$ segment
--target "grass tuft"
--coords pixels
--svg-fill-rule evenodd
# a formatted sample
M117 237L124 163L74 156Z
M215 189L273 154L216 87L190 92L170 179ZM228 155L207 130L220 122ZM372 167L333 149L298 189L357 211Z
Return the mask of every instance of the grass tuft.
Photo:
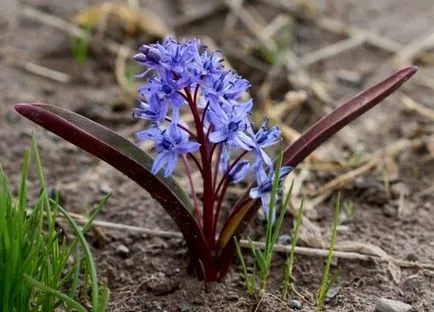
M91 280L91 301L92 311L101 312L106 310L108 298L108 289L99 287L96 278L96 270L89 247L83 235L89 229L90 223L81 230L73 220L69 220L73 231L77 238L69 243L58 230L56 219L61 213L68 219L69 215L59 205L57 199L51 200L48 195L36 142L33 140L33 149L25 153L21 174L21 182L17 199L13 197L9 187L8 180L0 166L0 273L0 311L21 312L33 312L62 310L67 311L88 311L81 303L87 301L79 295L86 292L80 288L81 283L80 278ZM40 195L30 209L28 200L27 183L31 154L33 154L40 183ZM93 218L101 210L108 198L103 200L94 213ZM83 274L84 267L89 274ZM84 255L82 260L81 253L84 249ZM71 265L71 258L75 263Z
M283 151L281 149L277 163L277 167L275 171L268 213L266 226L265 241L265 245L263 251L255 246L249 238L249 244L251 252L254 258L254 268L252 274L248 274L247 268L238 242L235 239L236 250L241 263L247 291L250 296L253 296L257 294L261 297L265 294L267 280L270 272L272 259L274 252L274 247L276 243L283 223L284 215L290 201L293 186L293 182L285 197L277 220L273 224L272 220L276 209L276 202L279 185L279 178L283 156Z
M71 40L71 50L73 58L76 62L77 63L81 65L85 65L86 64L88 60L89 50L89 44L91 35L92 27L92 26L93 25L89 24L84 27L84 29L86 36L85 38L73 37Z

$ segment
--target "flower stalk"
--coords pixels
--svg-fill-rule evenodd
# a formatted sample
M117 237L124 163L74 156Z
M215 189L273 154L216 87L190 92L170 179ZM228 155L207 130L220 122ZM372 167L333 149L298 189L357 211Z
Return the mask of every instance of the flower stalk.
M203 183L202 213L199 217L199 203L193 193L193 200L196 218L203 231L206 241L211 249L215 249L218 221L226 191L230 183L240 182L253 170L261 173L257 180L266 185L261 189L265 211L268 205L271 181L273 165L270 157L265 153L264 149L280 141L280 130L276 127L266 128L266 119L256 133L249 119L253 105L252 100L243 103L240 99L250 86L249 82L232 71L228 71L223 68L221 56L215 52L210 52L197 40L179 43L172 39L167 39L161 44L143 45L135 57L136 61L147 67L146 71L138 76L152 75L139 90L143 100L134 111L134 117L151 120L152 124L151 128L137 133L140 140L152 139L156 142L155 148L158 154L154 163L152 173L156 174L165 167L164 176L172 175L178 156L183 157L186 170L192 192L194 192L194 186L188 166L185 162L184 154L189 153L194 160L194 152L200 153L200 160L195 160L201 170ZM189 111L193 118L193 131L181 122L181 115ZM184 131L184 135L180 140L167 130L176 127ZM253 163L245 159L249 153L253 155ZM163 137L162 141L154 132L159 130ZM287 167L284 171L287 175L291 169ZM184 107L190 108L185 112Z

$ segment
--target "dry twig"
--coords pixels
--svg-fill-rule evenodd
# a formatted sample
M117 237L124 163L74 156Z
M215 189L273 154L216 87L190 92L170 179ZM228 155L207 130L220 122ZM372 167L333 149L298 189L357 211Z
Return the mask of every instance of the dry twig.
M305 67L316 63L321 61L332 57L344 52L355 48L365 43L366 41L366 35L360 35L359 36L355 36L335 43L305 55L299 60L299 66Z
M19 58L15 58L11 56L6 56L5 61L6 63L23 69L31 73L51 80L65 84L71 82L71 77L67 74L48 68L47 67L30 62L20 60Z
M175 28L183 26L206 18L218 13L226 8L225 3L218 1L211 1L207 4L202 6L196 10L192 11L188 13L175 18L170 21L170 25Z
M412 267L431 270L434 270L434 264L421 263L396 259L382 258L380 256L360 253L335 250L332 255L337 258L351 260L362 261L385 262L393 261L397 265L403 267ZM152 236L164 238L176 238L180 239L184 236L179 232L165 231L116 223L96 220L91 225L99 227L132 232L141 233ZM327 257L329 251L326 249L311 248L303 247L296 247L295 252L299 255L321 257ZM71 217L75 219L78 224L87 224L89 220L80 214L69 213ZM291 246L278 244L275 247L277 252L287 253L291 250ZM249 241L245 240L240 240L240 245L245 248L250 248ZM263 242L252 242L256 247L263 249L265 245ZM342 244L343 249L349 249L348 244Z
M397 51L395 56L393 60L396 65L400 66L413 63L417 56L421 54L425 49L428 49L434 46L434 28L429 31L421 36L416 38L402 48Z
M428 118L432 120L434 120L434 110L433 110L422 105L418 103L410 97L402 93L400 93L401 100L407 108L416 112L422 116Z
M434 34L425 35L409 46L405 46L389 38L377 34L369 30L365 30L345 23L342 21L334 19L321 15L316 12L313 14L305 14L305 12L300 11L300 8L287 1L271 1L262 0L268 4L291 13L293 15L307 19L321 28L335 34L352 38L365 38L365 43L387 52L395 54L400 53L405 58L415 60L419 57L424 57L425 55L423 49L434 46ZM420 72L412 79L412 83L429 88L434 89L434 79Z
M42 11L33 8L29 6L25 6L22 11L23 15L27 17L37 21L48 26L58 29L71 35L75 37L83 40L90 41L92 38L86 31L77 26L54 15L46 13ZM105 39L103 43L104 47L110 52L116 56L121 47L122 46L114 41L109 39ZM128 49L128 55L133 56L134 52L130 49Z
M132 87L131 83L128 80L126 76L126 69L127 59L129 55L129 47L122 45L119 50L118 53L115 64L115 73L116 79L119 85L126 95L131 98L131 100L137 98L137 93L136 89ZM132 102L130 101L128 104Z
M315 194L322 196L321 195L337 189L353 181L358 177L376 166L383 158L388 157L392 157L394 156L404 149L411 147L414 147L422 145L423 141L419 139L411 140L403 139L390 145L378 152L367 162L361 166L338 177L328 183L320 188Z

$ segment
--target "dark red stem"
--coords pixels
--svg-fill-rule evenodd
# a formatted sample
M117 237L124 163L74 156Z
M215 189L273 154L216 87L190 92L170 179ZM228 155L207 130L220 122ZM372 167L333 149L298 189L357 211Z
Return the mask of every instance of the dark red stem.
M185 97L190 107L195 123L198 141L201 144L200 149L203 173L203 226L202 228L206 239L212 250L215 244L215 234L213 231L213 195L212 168L209 150L209 145L205 135L197 107L197 103L193 99L191 92L189 88L185 88Z
M202 120L201 118L202 125L204 124L205 116L207 111L208 111L210 103L208 102L205 107L202 114Z
M203 170L201 165L198 160L192 153L188 153L188 156L194 161L202 176L203 178Z
M197 136L187 128L180 124L177 124L177 127L181 129L190 135L193 139L197 140ZM171 118L166 116L165 119L166 121L171 122L172 122L172 119Z
M219 201L218 202L215 210L213 227L213 232L215 232L216 234L218 220L224 197L228 186L229 186L230 182L227 178L224 183L220 194L217 198L217 193L215 198Z
M187 159L185 155L182 156L184 157L182 157L184 165L189 182L192 195L193 199L194 214L195 214L196 220L198 223L200 227L201 225L201 221L199 211L199 207L197 198L194 186L193 180L191 174L191 172Z

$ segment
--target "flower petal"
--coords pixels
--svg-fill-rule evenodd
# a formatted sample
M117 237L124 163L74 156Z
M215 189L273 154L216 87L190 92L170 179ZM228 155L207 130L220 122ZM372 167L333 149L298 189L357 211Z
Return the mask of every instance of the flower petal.
M239 131L233 137L235 144L242 148L246 150L251 150L254 145L255 145L253 140L247 135L243 132Z
M162 153L158 155L154 161L153 164L151 171L155 176L161 169L164 166L168 159L167 158L167 153Z
M214 143L219 143L225 140L226 140L227 136L226 132L222 130L218 130L213 132L209 134L209 140Z
M181 154L192 153L196 152L199 150L200 146L200 144L196 142L191 141L187 141L179 144L176 147L176 152Z
M164 175L166 177L170 176L174 170L176 166L177 158L177 154L174 152L169 152L167 156L167 166Z

